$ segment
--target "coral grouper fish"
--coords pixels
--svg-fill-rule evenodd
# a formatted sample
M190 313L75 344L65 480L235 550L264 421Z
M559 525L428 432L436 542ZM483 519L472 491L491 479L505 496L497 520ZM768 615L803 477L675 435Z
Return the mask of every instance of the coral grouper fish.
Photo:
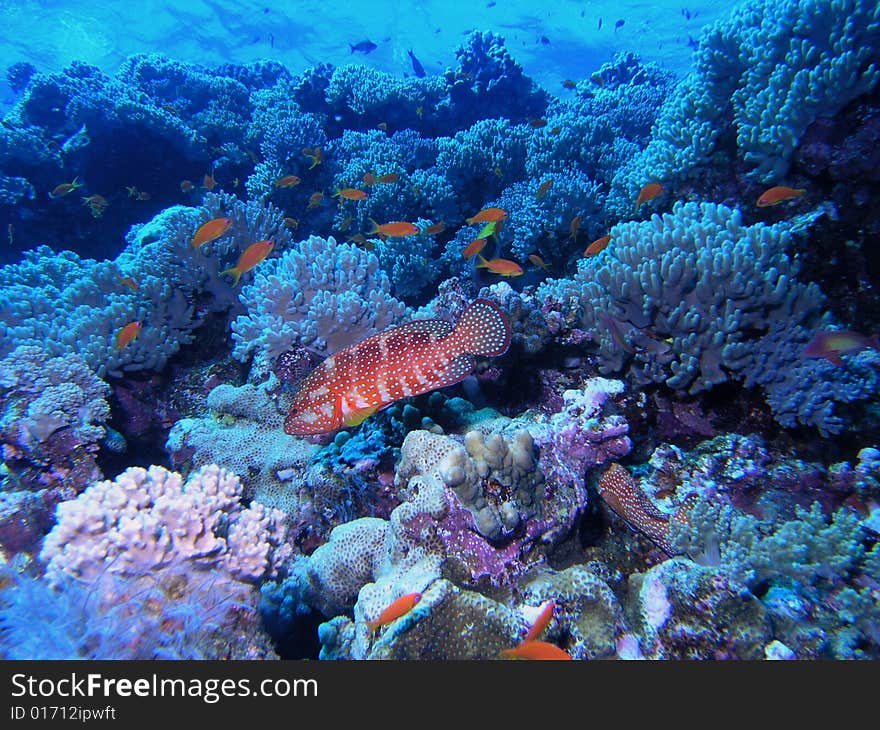
M497 356L505 353L510 343L511 331L507 317L495 303L479 298L468 306L456 325L441 319L418 320L381 332L327 358L304 379L294 399L284 425L285 432L292 435L320 434L359 424L379 409L397 400L458 383L473 371L477 357Z

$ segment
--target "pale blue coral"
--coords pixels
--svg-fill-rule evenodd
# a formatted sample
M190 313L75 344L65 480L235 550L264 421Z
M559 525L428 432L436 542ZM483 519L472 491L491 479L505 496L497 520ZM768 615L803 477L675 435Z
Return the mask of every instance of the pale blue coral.
M357 341L402 321L409 314L405 305L392 296L390 280L380 268L378 257L351 244L337 243L333 237L325 239L312 235L279 258L265 262L250 285L243 287L240 298L248 312L233 320L234 357L243 361L254 355L253 371L262 372L270 369L279 355L296 347L305 347L322 355L332 354Z

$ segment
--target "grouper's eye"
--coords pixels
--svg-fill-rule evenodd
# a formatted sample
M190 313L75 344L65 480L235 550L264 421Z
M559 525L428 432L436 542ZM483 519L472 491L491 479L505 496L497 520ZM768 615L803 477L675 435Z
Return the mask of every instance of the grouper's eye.
M292 407L289 411L288 413L288 417L293 417L297 415L300 411L301 410L295 407Z

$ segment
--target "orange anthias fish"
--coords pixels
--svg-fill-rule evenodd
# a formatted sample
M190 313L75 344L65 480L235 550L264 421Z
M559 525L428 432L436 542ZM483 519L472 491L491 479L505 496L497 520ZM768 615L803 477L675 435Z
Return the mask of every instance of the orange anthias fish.
M547 126L547 121L542 118L536 118L529 121L529 125L535 128L541 128Z
M323 162L323 153L321 147L310 148L306 147L302 149L303 156L304 155L313 161L309 168L312 169Z
M436 235L443 232L446 228L446 223L442 220L429 226L422 231L422 235Z
M127 287L134 292L138 292L139 286L135 280L131 277L122 277L119 281L120 284Z
M240 256L236 266L221 272L220 275L228 274L232 274L234 278L232 285L234 288L238 283L242 274L247 273L264 260L272 250L274 246L274 241L268 239L251 244Z
M309 197L307 208L307 210L319 207L323 199L324 195L323 191L317 191Z
M593 241L585 250L583 254L585 258L597 255L607 247L611 240L611 235L609 234Z
M468 259L479 253L486 245L487 239L485 238L477 238L466 246L462 252L463 258Z
M576 83L572 80L570 79L566 79L561 82L563 87L567 89L571 90L576 88Z
M552 644L542 641L532 640L522 642L512 649L507 649L500 652L500 656L505 658L516 659L543 660L572 660L572 657L562 649Z
M403 595L398 598L382 611L378 618L366 622L371 631L375 631L379 628L389 624L408 613L418 604L422 597L421 593L416 592Z
M349 188L337 189L336 193L333 194L333 197L338 197L342 199L357 201L365 199L368 195L365 191L359 189Z
M786 201L798 198L804 195L806 191L805 189L796 189L785 186L776 186L767 190L757 199L756 204L759 207L773 206Z
M80 182L78 176L70 183L66 183L56 186L49 194L50 198L55 199L63 197L84 185Z
M142 325L141 321L133 321L125 326L117 333L116 340L116 349L121 350L125 347L139 335Z
M652 182L643 186L639 193L635 204L634 213L637 212L641 204L653 200L659 196L665 191L661 184Z
M375 184L376 179L374 174L370 172L366 172L363 177L362 180L365 186L371 186Z
M549 266L545 262L538 254L529 254L528 257L529 260L533 265L546 271L549 270Z
M206 173L203 178L202 187L203 188L211 192L215 186L215 179L213 175L209 173Z
M537 640L551 622L556 604L551 599L544 607L531 627L522 643Z
M440 319L417 320L383 331L330 356L314 369L302 382L285 419L284 432L298 436L326 433L359 424L376 411L397 400L442 388L460 382L473 371L478 357L494 357L506 353L511 339L511 328L507 317L496 303L478 298L467 307L456 324Z
M542 198L553 185L553 179L550 179L543 182L539 187L536 193L536 198L538 199Z
M476 223L499 222L507 218L508 212L503 209L495 207L491 207L482 210L474 216L473 216L465 220L468 225Z
M232 225L233 221L228 218L216 218L208 221L200 226L195 233L191 241L191 245L196 248L215 240L224 234Z
M292 230L296 230L299 225L299 220L291 217L285 217L283 222L284 222L285 227Z
M500 258L495 258L488 260L481 256L478 257L479 262L475 268L486 268L491 272L506 277L513 277L522 275L524 272L520 265L513 261Z
M298 176L291 174L285 175L275 181L275 187L287 188L294 187L300 184L301 180Z
M370 221L374 227L366 235L375 235L377 234L389 237L406 237L420 234L418 227L411 223L400 221L391 222L383 224L379 224L371 218Z
M570 226L570 231L569 240L576 242L579 230L581 223L581 215L575 215L571 221Z
M864 349L871 348L880 351L880 339L876 334L869 337L853 331L841 330L833 331L828 330L817 332L813 339L807 345L804 350L804 355L810 357L823 357L836 366L844 365L839 355L854 354Z
M383 184L394 183L399 181L399 174L395 173L388 173L375 178L375 184Z

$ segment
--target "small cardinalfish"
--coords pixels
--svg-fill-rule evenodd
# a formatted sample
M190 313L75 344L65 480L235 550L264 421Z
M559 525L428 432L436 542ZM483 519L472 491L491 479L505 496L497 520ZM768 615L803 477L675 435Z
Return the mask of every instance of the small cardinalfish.
M507 218L508 212L503 209L495 207L491 207L482 210L474 216L473 216L465 220L468 225L476 223L499 222Z
M272 250L274 246L274 241L267 239L251 244L240 256L236 266L221 272L220 275L228 274L232 274L234 278L231 287L235 287L239 282L241 275L250 271L265 259Z
M328 357L302 381L285 420L284 431L291 435L300 436L326 433L358 425L378 410L400 399L428 392L460 382L472 373L478 358L499 356L507 351L511 337L511 328L507 317L497 304L485 299L477 299L466 308L455 325L443 319L422 319L385 330Z
M542 641L533 640L522 642L513 648L500 651L500 656L504 658L515 659L540 660L572 660L572 657L562 649L552 644Z
M66 183L56 186L49 194L50 198L55 199L63 197L84 185L80 182L78 176L70 183Z
M540 637L552 620L556 604L551 600L544 605L522 643L536 640Z
M401 617L407 614L418 604L422 597L421 593L416 592L403 595L398 598L394 601L386 608L382 612L377 618L366 622L371 631L375 631L381 627L389 624Z
M880 339L878 335L866 336L854 331L840 330L833 331L827 330L817 332L813 339L808 343L804 350L804 355L811 357L823 357L837 367L843 365L840 355L856 354L864 349L872 348L880 351Z
M337 197L348 200L357 201L365 199L368 195L367 192L359 189L351 188L345 188L343 189L337 189L336 193L333 194L333 197Z
M406 237L420 234L418 227L413 224L408 222L398 221L381 224L370 218L370 221L373 226L371 230L367 232L367 236L374 235L379 235L389 237Z
M635 203L634 213L638 211L638 209L643 203L648 202L657 198L665 191L661 184L654 182L644 185L641 189Z
M477 238L466 246L462 253L464 259L470 259L481 251L486 245L487 240L484 236L483 238Z
M583 254L584 259L597 255L607 247L611 240L611 235L609 234L592 242L585 250Z
M191 192L194 188L194 184L189 179L183 179L180 184L180 188L181 192L186 193Z
M141 330L142 324L140 321L134 321L121 328L116 336L116 349L121 350L125 347L132 341L137 338Z
M191 241L192 248L197 248L215 240L227 232L232 225L233 221L228 218L214 218L201 225L195 233Z
M306 147L302 149L302 154L312 160L312 163L308 169L312 169L322 163L323 159L323 153L321 147L310 148Z
M491 272L504 277L513 277L522 275L524 272L520 265L513 261L500 258L495 258L488 260L481 256L477 256L479 261L475 268L486 268Z
M756 204L759 207L766 207L776 205L789 200L799 198L805 194L806 189L796 189L785 186L776 186L767 190L757 199Z
M300 184L301 180L298 176L291 174L285 175L277 179L274 183L275 187L284 188L290 188Z

